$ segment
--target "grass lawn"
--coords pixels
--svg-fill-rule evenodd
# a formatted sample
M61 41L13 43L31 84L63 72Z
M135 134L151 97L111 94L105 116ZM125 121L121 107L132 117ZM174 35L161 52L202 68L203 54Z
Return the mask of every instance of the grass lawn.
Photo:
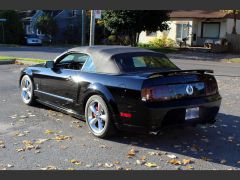
M0 61L9 60L14 60L14 59L19 61L23 61L24 63L24 61L36 63L43 63L47 61L43 59L26 58L16 57L4 56L0 56Z
M238 63L240 63L240 58L232 58L230 59L226 59L223 61L227 62Z

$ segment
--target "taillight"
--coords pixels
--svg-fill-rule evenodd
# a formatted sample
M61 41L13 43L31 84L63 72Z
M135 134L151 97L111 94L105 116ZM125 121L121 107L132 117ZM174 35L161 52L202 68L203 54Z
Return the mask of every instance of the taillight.
M205 89L206 95L213 95L217 93L218 92L218 88L216 79L213 77L211 77L205 81L205 86L206 84Z
M169 87L164 85L163 86L159 86L147 88L142 89L141 94L143 102L144 101L161 101L170 100L171 98L171 94L169 90Z

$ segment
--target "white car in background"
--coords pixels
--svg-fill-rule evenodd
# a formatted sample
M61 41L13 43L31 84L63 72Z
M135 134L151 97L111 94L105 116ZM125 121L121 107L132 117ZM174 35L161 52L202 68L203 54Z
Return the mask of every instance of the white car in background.
M28 35L25 37L26 41L26 45L42 45L42 40L35 34L30 34L32 35Z

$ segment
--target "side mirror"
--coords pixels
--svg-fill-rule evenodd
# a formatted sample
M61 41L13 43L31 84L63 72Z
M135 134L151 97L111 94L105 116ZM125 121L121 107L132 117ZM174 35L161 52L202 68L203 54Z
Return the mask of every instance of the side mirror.
M46 61L45 66L47 68L52 68L50 69L54 68L54 61Z

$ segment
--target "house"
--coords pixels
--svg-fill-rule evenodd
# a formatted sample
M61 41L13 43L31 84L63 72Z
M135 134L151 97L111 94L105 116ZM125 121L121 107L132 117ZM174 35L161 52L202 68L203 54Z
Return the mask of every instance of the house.
M78 43L81 39L81 31L82 27L81 23L82 17L82 10L38 10L32 11L34 10L31 10L27 11L21 12L22 20L24 26L25 32L26 35L31 34L36 34L43 39L46 38L46 35L42 34L40 30L36 28L36 23L39 17L40 17L47 14L53 17L56 22L57 26L57 32L54 36L54 40L55 42L78 41Z
M214 42L219 40L225 38L227 34L231 34L232 32L234 21L232 14L228 14L222 11L193 10L186 11L184 10L175 10L170 13L170 19L168 22L170 29L167 31L159 32L161 31L153 32L141 32L139 38L139 43L147 43L155 38L162 38L164 37L173 39L177 43L185 38L187 38L186 44L190 46L203 46L206 41ZM237 15L237 24L236 29L237 33L240 33L240 15Z

